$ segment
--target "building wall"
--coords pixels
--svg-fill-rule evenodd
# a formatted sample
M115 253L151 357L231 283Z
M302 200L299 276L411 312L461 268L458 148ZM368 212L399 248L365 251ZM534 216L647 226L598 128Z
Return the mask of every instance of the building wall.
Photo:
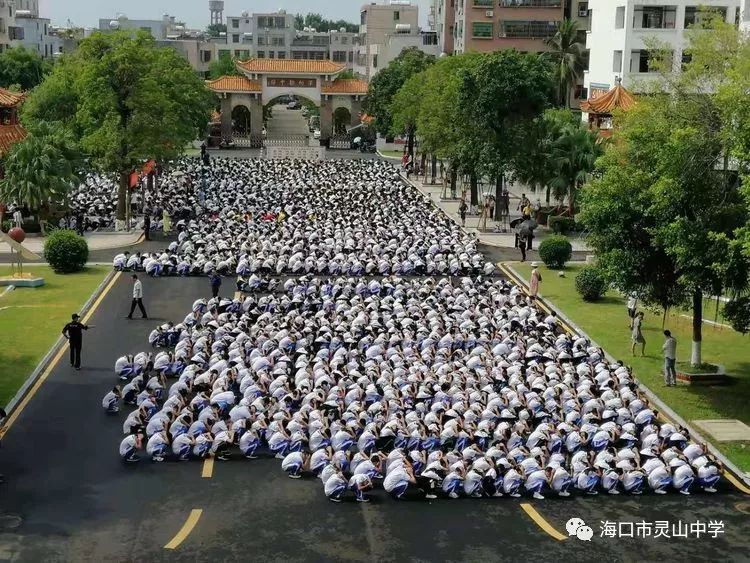
M419 37L419 15L417 6L406 4L370 4L362 6L360 23L359 46L355 54L354 71L369 79L377 73L379 69L387 65L380 60L384 57L390 57L389 52L393 50L386 47L389 36L394 35Z
M12 43L22 32L16 27L15 14L15 4L9 0L0 0L0 52L12 47Z
M62 41L57 37L50 35L50 20L46 18L30 17L16 17L16 25L23 29L23 39L17 40L12 42L13 47L23 46L25 48L36 52L41 56L45 58L50 58L61 51Z
M490 52L503 49L514 48L521 51L536 52L547 50L544 39L554 34L556 27L564 17L564 0L455 0L454 18L455 52ZM536 3L545 4L540 6L532 5Z
M454 53L454 44L455 6L456 0L435 0L435 22L436 20L435 30L438 36L438 46L440 52L450 55Z
M737 9L741 7L744 0L669 0L660 2L655 0L590 0L589 4L591 23L591 29L587 38L587 46L590 51L589 71L585 74L584 85L588 90L589 98L614 86L616 77L621 77L625 87L636 91L655 75L653 73L641 72L639 63L641 51L646 51L648 38L655 38L672 46L674 53L674 69L679 70L683 50L685 46L685 8L702 6L727 8L726 21L734 23L737 16ZM634 23L634 15L638 6L676 6L674 25L665 28L651 29L642 29L641 20ZM620 13L619 19L617 7L624 8Z

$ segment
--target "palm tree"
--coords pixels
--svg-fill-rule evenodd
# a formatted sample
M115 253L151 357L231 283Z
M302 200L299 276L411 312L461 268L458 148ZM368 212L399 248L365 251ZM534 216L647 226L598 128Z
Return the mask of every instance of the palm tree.
M566 127L560 136L552 145L551 149L552 163L556 172L550 183L556 198L561 200L567 195L568 201L568 214L573 218L575 211L575 200L578 190L585 180L586 176L594 170L596 159L603 154L604 149L596 133L589 130L584 125Z
M569 93L578 78L582 76L585 67L586 53L585 45L579 39L578 22L565 18L559 25L555 35L545 41L550 50L543 55L552 63L556 86L558 104L562 107L569 107Z
M59 132L54 134L45 128L31 135L11 149L5 163L5 176L0 183L0 200L17 203L39 211L41 216L46 216L51 202L62 203L77 179L77 171L80 164L75 146L68 134Z

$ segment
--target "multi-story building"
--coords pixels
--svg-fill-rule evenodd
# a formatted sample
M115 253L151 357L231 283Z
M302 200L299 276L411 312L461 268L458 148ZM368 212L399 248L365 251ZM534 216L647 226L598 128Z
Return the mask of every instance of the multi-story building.
M565 0L454 0L454 28L453 37L455 53L472 52L488 52L511 48L526 52L540 52L548 49L544 41L553 36L564 16Z
M638 90L656 71L649 63L649 45L652 38L671 47L673 55L672 60L673 70L678 71L689 55L683 51L686 44L684 31L706 17L706 10L714 11L728 22L734 24L741 24L750 13L750 9L742 11L744 0L589 0L587 7L590 13L590 28L587 39L587 45L590 51L589 70L585 73L584 84L590 99L610 90L620 78L624 86L631 90Z
M411 36L417 39L420 35L418 7L413 5L407 0L392 0L388 3L382 4L372 3L361 7L361 14L359 36L359 46L355 54L354 70L368 78L376 74L379 69L385 66L382 60L382 55L390 56L386 53L386 45L391 41L388 36ZM405 41L400 39L396 41Z
M444 53L448 55L453 54L454 50L454 36L453 38L456 11L455 6L456 0L433 0L432 10L433 18L431 27L437 34L438 47L441 54Z
M15 0L0 0L0 53L12 47L14 42L23 39L23 29L17 25L15 17L16 13L16 5Z
M330 59L339 64L345 64L348 70L353 70L356 51L359 44L359 33L347 32L345 28L339 30L330 32Z
M63 41L57 36L51 32L51 26L50 19L39 17L38 12L25 9L18 9L15 14L16 22L16 26L22 30L20 38L12 42L12 47L17 47L21 46L29 50L37 52L41 56L45 58L50 58L62 53L63 47Z

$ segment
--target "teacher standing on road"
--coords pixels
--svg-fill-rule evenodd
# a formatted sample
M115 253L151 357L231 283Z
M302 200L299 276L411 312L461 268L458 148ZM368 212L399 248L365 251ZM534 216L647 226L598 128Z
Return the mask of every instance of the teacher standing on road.
M148 317L142 301L143 295L142 282L138 278L137 274L133 274L132 278L134 281L133 287L132 300L130 312L127 317L127 319L132 319L133 312L135 311L136 306L138 306L141 312L143 320L148 318Z
M70 355L70 363L76 370L80 370L81 361L82 339L82 330L88 330L88 326L80 322L78 314L72 314L72 321L65 325L62 331L63 336L69 341Z

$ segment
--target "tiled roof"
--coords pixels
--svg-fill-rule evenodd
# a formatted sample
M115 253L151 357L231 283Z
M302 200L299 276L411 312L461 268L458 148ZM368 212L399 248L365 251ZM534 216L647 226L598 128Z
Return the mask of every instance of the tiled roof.
M246 72L261 73L287 73L310 74L336 74L344 70L344 66L329 60L303 60L281 59L265 59L253 58L246 61L237 63L238 67Z
M25 97L25 93L21 92L14 92L1 88L0 89L0 107L8 108L18 106L22 102Z
M325 94L366 94L368 90L368 84L366 81L355 79L338 79L334 81L322 84L321 92Z
M12 146L26 138L27 133L23 126L16 124L12 125L0 125L0 156L6 155L10 150Z
M630 110L636 103L635 98L619 82L613 89L601 95L581 103L581 110L588 113L609 114L616 108L626 111Z
M223 76L215 80L205 81L209 89L219 92L261 92L262 88L259 82L251 80L244 76Z

